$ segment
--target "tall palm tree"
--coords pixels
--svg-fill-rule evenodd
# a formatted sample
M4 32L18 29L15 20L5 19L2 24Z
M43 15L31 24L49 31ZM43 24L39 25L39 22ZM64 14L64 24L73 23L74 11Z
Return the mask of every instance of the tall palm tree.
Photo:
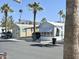
M61 19L63 14L63 10L60 10L58 13L60 17L60 21L61 23Z
M35 2L32 4L28 4L30 8L32 8L34 16L34 34L35 32L35 28L36 28L35 24L37 11L40 11L44 9L39 5L40 4Z
M20 16L19 20L19 24L20 23L23 10L21 9L19 9ZM20 4L21 4L22 0L13 0L16 2Z
M13 12L13 10L7 5L9 4L4 4L0 9L1 12L4 13L5 17L5 33L6 31L6 24L7 20L8 12Z
M23 10L21 8L19 11L20 15L19 22L20 24L21 20Z
M65 22L66 15L64 14L62 14L63 22Z
M66 15L65 28L65 33L64 46L64 59L79 59L79 17L78 12L79 8L78 10L79 6L79 1L77 0L66 0Z

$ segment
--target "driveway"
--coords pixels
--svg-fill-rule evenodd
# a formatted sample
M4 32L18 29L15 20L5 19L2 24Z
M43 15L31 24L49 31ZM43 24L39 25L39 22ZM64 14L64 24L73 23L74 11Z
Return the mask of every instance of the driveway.
M2 40L4 41L0 41L0 45L1 49L0 47L0 52L7 52L7 59L63 59L63 45L61 44L59 44L55 46L45 46L39 47L41 46L37 44L39 43L33 42L29 42L22 40Z

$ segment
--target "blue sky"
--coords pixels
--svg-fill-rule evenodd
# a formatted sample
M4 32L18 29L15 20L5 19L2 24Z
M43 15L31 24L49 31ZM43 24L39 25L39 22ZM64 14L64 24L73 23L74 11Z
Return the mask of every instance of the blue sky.
M63 9L65 13L66 5L66 0L22 0L22 2L20 4L15 2L16 1L10 0L0 0L0 8L4 3L8 3L9 5L14 11L13 13L9 13L9 16L13 16L13 18L15 21L19 21L18 20L20 17L19 18L20 14L18 11L19 9L23 9L22 19L29 20L33 20L33 14L31 10L29 9L28 4L31 3L35 2L39 2L41 7L43 7L44 10L37 13L37 19L36 17L37 21L41 21L41 19L45 17L46 18L48 19L46 20L53 21L58 21L59 19L59 15L57 13L61 10ZM0 20L3 16L3 15L0 11Z

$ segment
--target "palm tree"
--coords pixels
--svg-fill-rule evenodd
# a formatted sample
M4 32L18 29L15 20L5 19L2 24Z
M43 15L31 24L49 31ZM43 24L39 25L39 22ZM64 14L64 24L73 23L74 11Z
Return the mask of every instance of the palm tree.
M19 20L19 24L21 22L21 18L23 10L21 9L19 9L20 16ZM22 0L13 0L16 2L20 4L21 4Z
M14 22L12 16L9 16L7 22L7 27L8 31L12 29L14 25Z
M5 18L5 33L7 31L6 26L7 19L8 13L9 12L13 12L13 10L7 5L9 4L4 4L0 9L3 14L4 12Z
M79 4L78 6L79 2L78 0L66 0L66 15L65 28L65 33L64 46L64 57L62 58L67 59L79 59L79 19L78 12Z
M14 23L13 20L12 16L9 16L7 19L6 23L6 27L8 31L13 28ZM6 20L2 19L2 23L1 26L4 27L5 27L5 21Z
M63 22L65 22L66 15L64 14L62 14Z
M28 4L30 8L32 8L34 16L34 34L35 32L35 28L36 28L35 24L37 11L40 11L44 9L39 5L40 4L35 2L32 4Z
M60 21L61 23L61 19L63 14L63 10L60 10L58 13L60 17Z
M47 22L47 19L45 18L44 17L41 21L41 23L43 23Z
M20 15L19 22L20 24L21 20L23 10L21 8L19 11Z

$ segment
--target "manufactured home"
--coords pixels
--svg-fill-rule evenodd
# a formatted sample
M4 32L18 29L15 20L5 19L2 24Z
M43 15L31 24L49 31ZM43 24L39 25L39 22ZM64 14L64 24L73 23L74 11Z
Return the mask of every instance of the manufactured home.
M14 38L27 37L31 37L33 32L33 24L15 24L13 28L13 36ZM37 32L38 30L38 25L36 25L37 27Z
M48 41L51 42L54 37L56 40L57 41L63 41L64 37L64 23L53 22L47 21L42 23L39 25L39 32L41 33L41 37L40 38L41 42L46 41L44 42Z

